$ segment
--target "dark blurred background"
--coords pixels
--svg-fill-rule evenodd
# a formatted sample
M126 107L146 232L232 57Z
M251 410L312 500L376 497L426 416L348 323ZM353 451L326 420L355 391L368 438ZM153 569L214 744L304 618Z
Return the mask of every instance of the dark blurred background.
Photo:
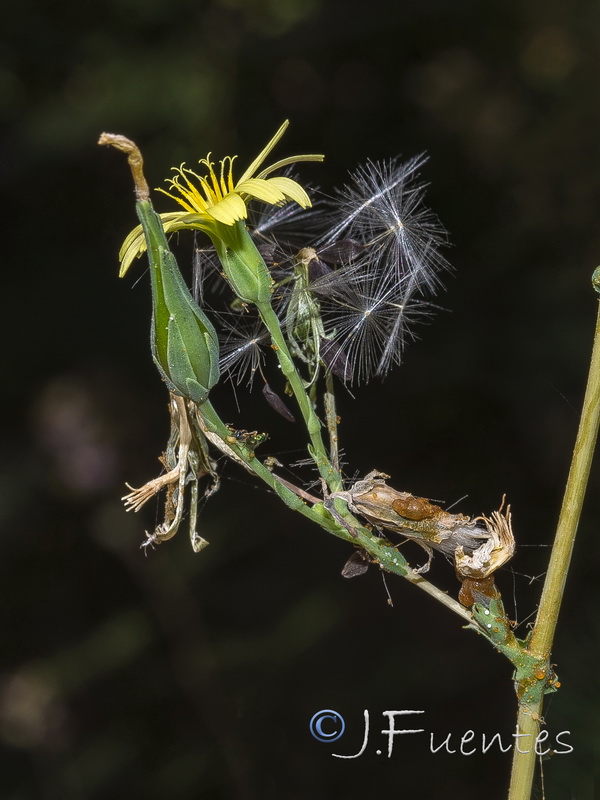
M2 189L6 206L2 263L9 290L4 290L1 493L2 647L0 670L0 796L9 800L58 800L139 797L181 800L387 796L465 798L505 797L511 756L430 754L425 736L398 737L392 759L377 755L386 709L424 709L406 725L458 741L466 730L511 738L516 712L510 665L450 613L400 579L388 578L392 609L377 570L347 582L339 574L351 548L295 516L233 465L225 470L222 489L202 510L200 531L212 544L195 556L184 532L145 556L139 545L160 518L161 504L151 502L138 515L126 514L121 504L125 480L136 486L155 476L168 433L167 396L148 354L150 287L140 268L118 281L116 251L135 221L130 178L122 155L95 146L101 130L127 134L143 148L151 187L182 161L234 153L247 165L286 117L292 124L276 155L323 151L325 165L305 165L302 175L328 190L364 159L428 152L429 202L450 232L453 274L438 301L443 309L407 351L404 366L385 381L341 396L342 438L350 475L384 469L395 487L440 500L470 515L492 511L508 495L519 549L497 580L523 636L535 610L578 421L597 307L589 276L600 260L599 10L590 0L516 3L467 0L373 0L107 0L103 3L21 0L3 20L0 78ZM597 669L599 470L594 468L553 655L563 685L544 710L551 741L563 730L575 751L543 762L546 799L591 798L595 754L599 751ZM240 399L239 412L227 386L214 395L223 417L240 427L271 431L265 450L287 463L303 457L302 444L265 409L260 393ZM323 707L343 713L349 730L336 745L319 744L308 732L309 718ZM353 761L331 758L360 749L364 708L371 712L372 741L367 753ZM454 594L458 587L449 566L437 558L431 578ZM191 242L181 239L181 264L191 264ZM407 546L407 557L420 564L422 553Z

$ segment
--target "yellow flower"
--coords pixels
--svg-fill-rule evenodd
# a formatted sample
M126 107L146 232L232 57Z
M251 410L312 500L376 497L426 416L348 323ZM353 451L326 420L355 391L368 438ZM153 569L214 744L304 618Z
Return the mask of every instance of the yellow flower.
M173 170L177 173L174 178L167 179L171 191L157 189L178 202L184 210L159 214L166 234L183 229L198 229L217 236L220 225L232 226L247 217L247 203L250 198L274 205L280 205L292 200L304 208L311 207L310 197L299 183L287 177L266 177L273 172L290 164L302 161L322 161L324 156L315 154L291 156L280 160L256 174L259 168L281 138L290 122L286 120L263 150L235 184L233 177L233 164L235 157L227 157L220 161L220 169L216 170L209 155L198 162L206 168L206 175L200 175L183 165ZM142 229L139 225L126 238L119 254L121 265L119 276L124 275L135 258L139 256L147 249Z

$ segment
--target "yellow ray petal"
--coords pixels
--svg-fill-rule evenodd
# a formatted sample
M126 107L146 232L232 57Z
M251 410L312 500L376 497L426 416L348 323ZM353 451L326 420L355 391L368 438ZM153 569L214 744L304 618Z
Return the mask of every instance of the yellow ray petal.
M140 224L128 234L119 252L120 268L118 277L123 277L135 259L140 257L147 249L142 227ZM206 216L195 213L168 212L160 215L166 235L183 229L202 230L208 230L210 226L206 221Z
M286 120L281 126L273 137L257 157L246 170L241 177L239 182L241 183L252 177L256 171L276 145L283 135L289 124L289 120Z
M236 222L247 217L247 211L245 203L238 194L230 193L218 203L207 208L205 213L214 219L227 225L232 225Z
M265 177L275 171L298 162L310 161L315 162L321 162L324 160L325 156L321 154L306 154L302 155L291 156L281 159L263 170L255 176L260 179Z
M309 196L302 186L294 180L283 176L266 179L269 186L284 194L287 198L296 202L303 208L309 208L312 204Z
M260 180L255 178L247 180L242 183L237 184L236 188L236 192L248 195L263 202L270 204L276 204L284 202L286 198L285 194L275 185L272 184L270 180Z

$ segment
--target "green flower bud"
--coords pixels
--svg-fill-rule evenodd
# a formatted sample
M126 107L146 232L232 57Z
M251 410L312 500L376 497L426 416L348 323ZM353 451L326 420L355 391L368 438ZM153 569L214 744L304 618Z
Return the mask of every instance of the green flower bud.
M153 307L151 331L151 344L153 358L170 391L189 399L199 404L206 400L210 389L216 384L219 378L219 355L217 334L212 324L194 300L180 272L175 258L169 249L160 218L154 211L148 200L136 203L137 213L143 228L149 256Z

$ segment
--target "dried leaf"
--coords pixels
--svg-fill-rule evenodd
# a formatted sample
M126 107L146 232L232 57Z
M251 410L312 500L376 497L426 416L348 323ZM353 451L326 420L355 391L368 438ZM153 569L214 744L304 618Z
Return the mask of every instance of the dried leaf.
M282 399L273 391L269 385L265 382L262 392L265 399L271 407L287 420L291 422L295 422L295 418Z
M363 550L356 550L347 560L342 570L341 575L345 578L351 578L359 576L366 573L369 567L369 560Z

